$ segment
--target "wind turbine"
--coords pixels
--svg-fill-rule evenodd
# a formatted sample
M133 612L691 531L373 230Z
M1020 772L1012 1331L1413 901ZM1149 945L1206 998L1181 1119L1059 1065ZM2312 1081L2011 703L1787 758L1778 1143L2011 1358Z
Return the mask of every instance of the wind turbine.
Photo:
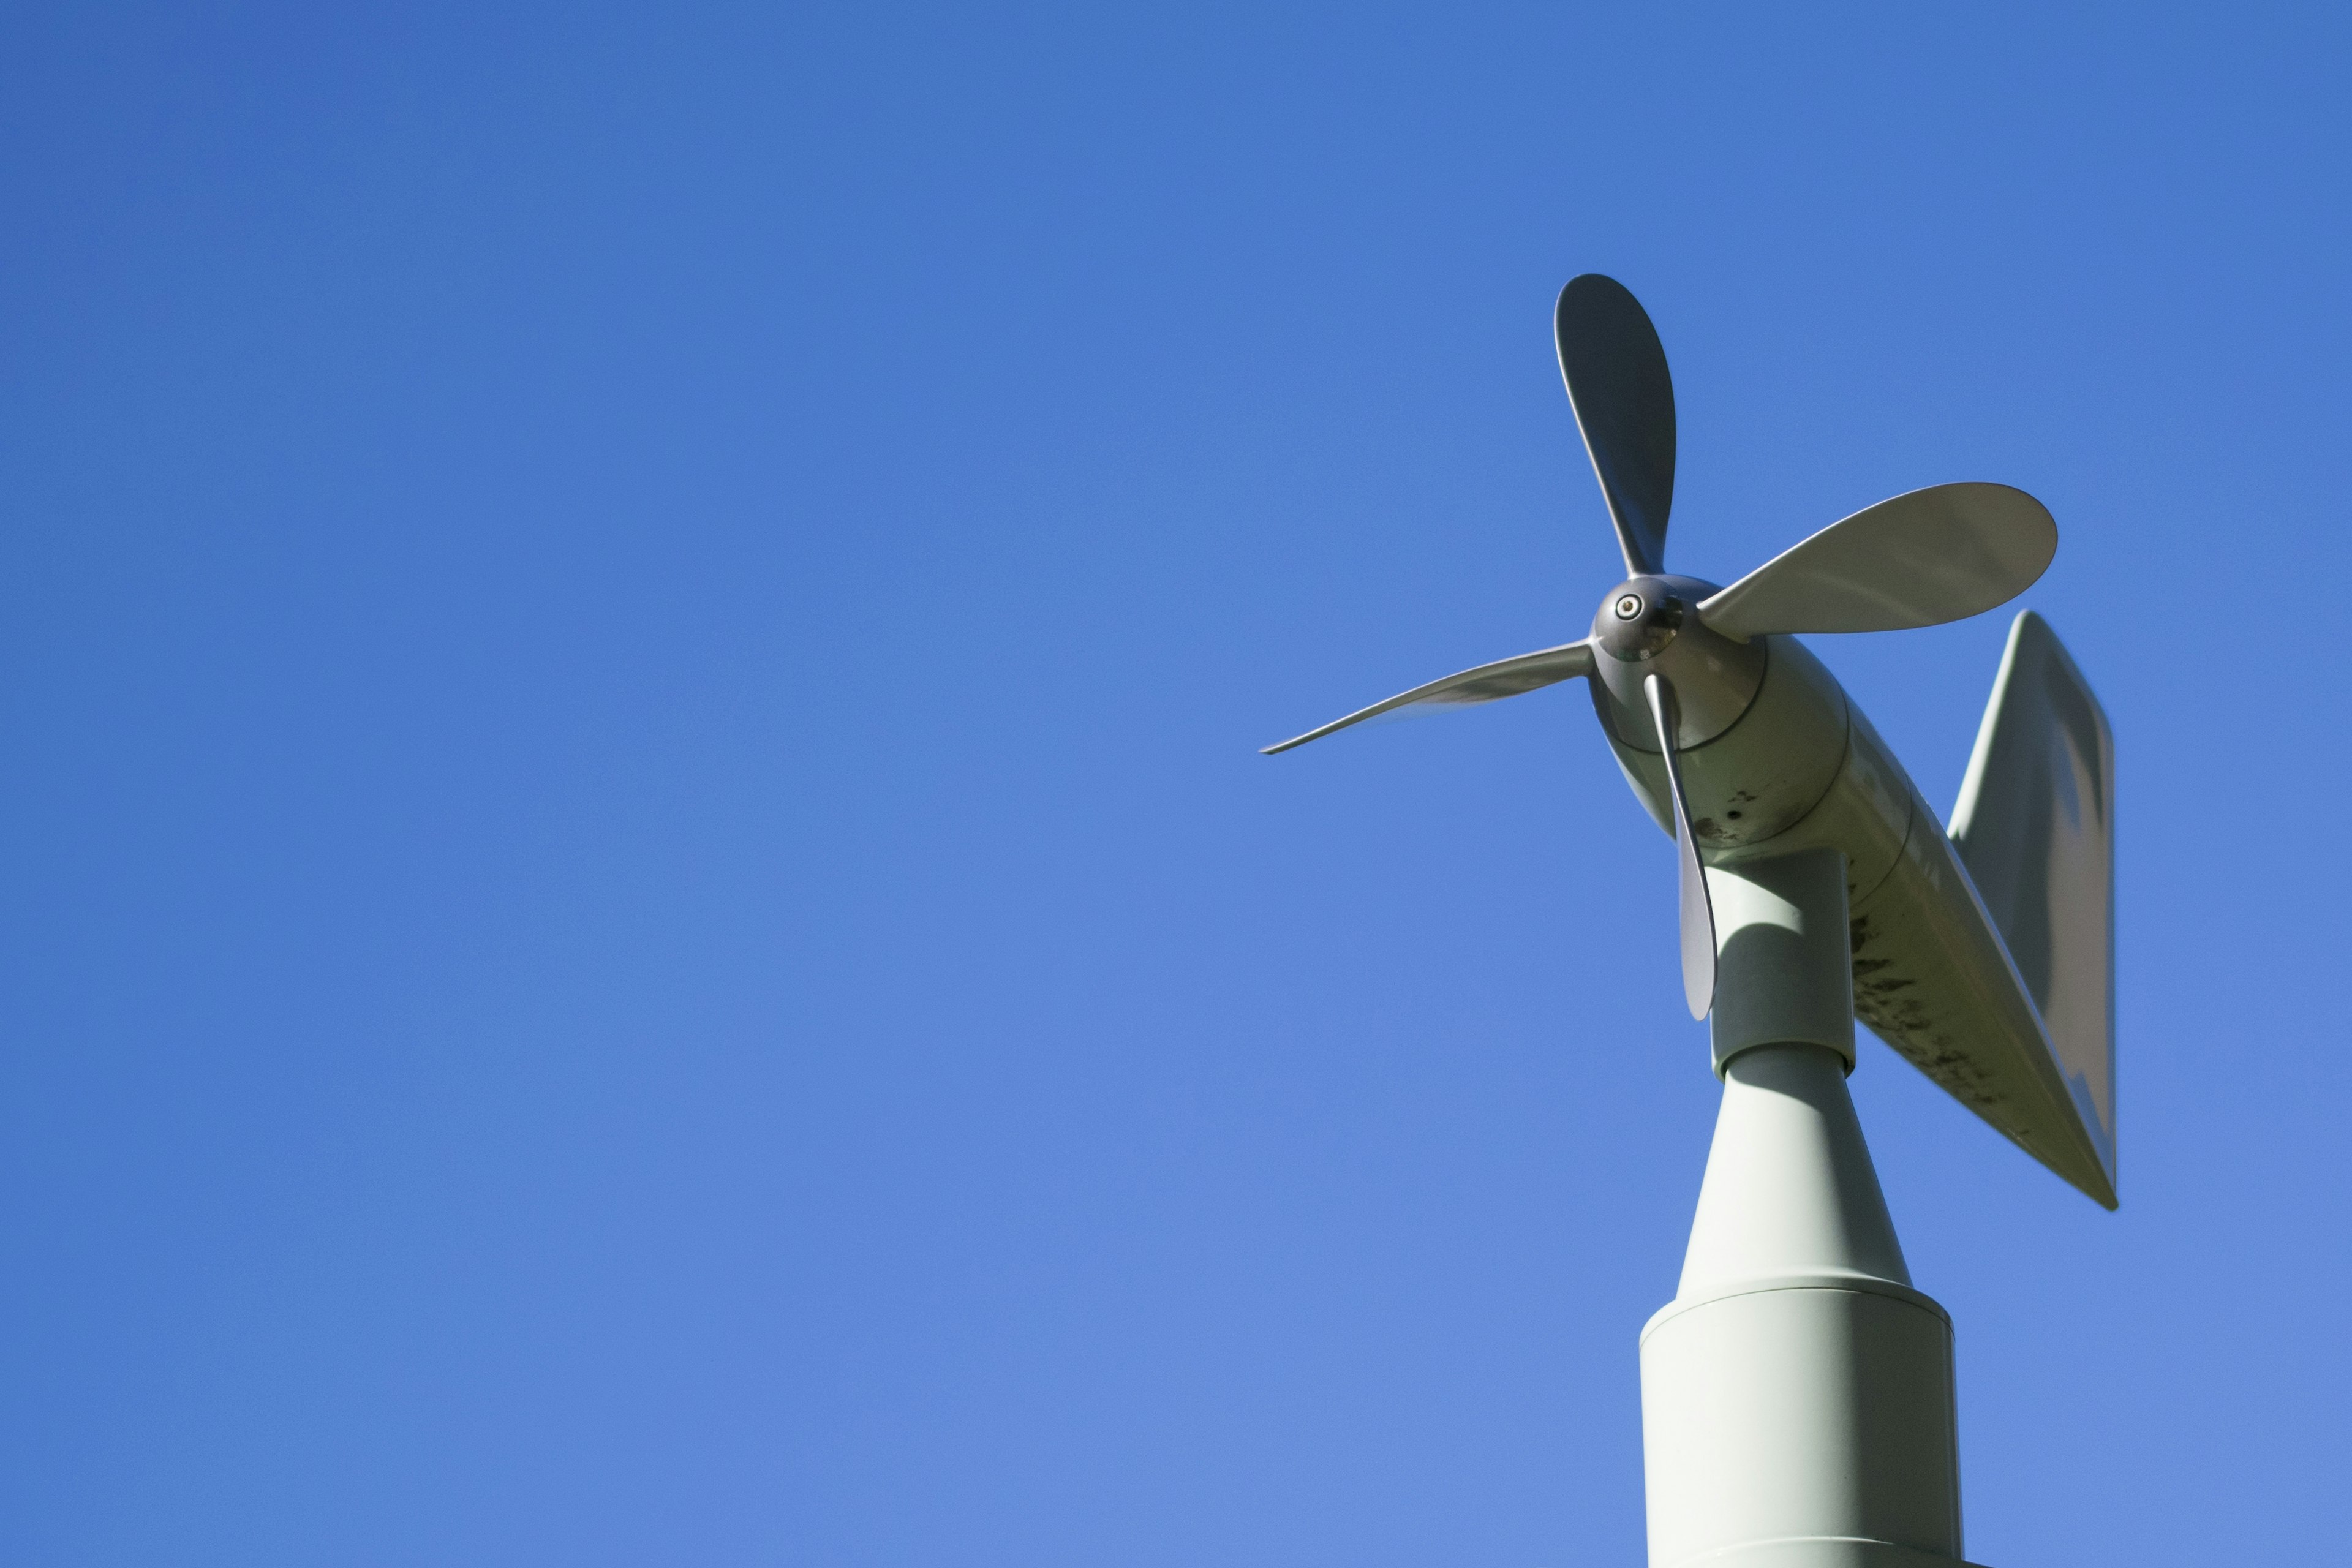
M1637 798L1676 843L1684 995L1694 1017L1707 1017L1724 1098L1677 1294L1642 1331L1645 1474L1652 1568L1895 1568L1956 1562L1962 1554L1949 1315L1912 1284L1847 1091L1857 1019L1987 1122L2102 1206L2116 1207L2112 937L2113 737L2096 699L2048 625L2029 610L2016 616L1948 833L1861 710L1796 635L1900 630L1950 622L2004 605L2038 580L2056 552L2055 521L2032 496L1997 483L1948 483L1896 496L1833 523L1726 587L1664 569L1677 439L1670 374L1652 321L1622 284L1592 273L1568 283L1554 313L1559 367L1629 574L1603 596L1587 637L1448 675L1265 750L1276 753L1390 712L1486 702L1576 678L1586 681L1601 727Z

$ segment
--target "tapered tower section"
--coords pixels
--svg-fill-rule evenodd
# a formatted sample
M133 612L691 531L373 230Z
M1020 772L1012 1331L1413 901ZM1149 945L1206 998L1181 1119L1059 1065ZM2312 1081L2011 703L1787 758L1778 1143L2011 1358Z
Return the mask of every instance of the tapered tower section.
M1954 1562L1962 1552L1950 1321L1938 1304L1914 1288L1844 1081L1854 1062L1844 858L1835 850L1814 850L1709 873L1721 940L1722 998L1712 1036L1723 1100L1678 1292L1641 1335L1651 1568L1892 1568Z

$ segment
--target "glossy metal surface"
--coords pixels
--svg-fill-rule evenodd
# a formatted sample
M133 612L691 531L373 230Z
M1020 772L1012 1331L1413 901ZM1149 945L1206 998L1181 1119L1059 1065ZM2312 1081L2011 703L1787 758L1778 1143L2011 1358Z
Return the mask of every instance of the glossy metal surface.
M1684 748L1700 747L1727 731L1746 712L1763 679L1767 656L1761 642L1739 643L1712 631L1699 621L1695 606L1716 590L1714 584L1666 574L1633 577L1612 592L1596 614L1591 641L1596 652L1594 690L1602 720L1620 739L1638 749L1655 750L1657 743L1642 684L1650 673L1661 675L1674 686L1677 700L1677 744Z
M1878 503L1824 529L1702 603L1697 611L1706 625L1727 637L1743 639L1768 633L1843 633L1914 628L1957 620L2000 605L2032 585L2048 566L2057 548L2057 528L2045 508L2023 491L1993 483L1956 483L1914 491Z
M1262 749L1262 755L1278 753L1366 721L1412 708L1435 709L1476 704L1520 694L1591 672L1594 657L1588 643L1580 641L1478 666L1408 690L1289 740Z
M1950 835L2042 1019L2068 1089L2092 1133L2108 1180L2116 1174L2113 949L2114 749L2110 725L2086 681L2045 621L2028 610L2017 616L1953 816Z
M1814 814L1832 787L1847 748L1848 719L1846 696L1832 676L1801 643L1772 637L1749 645L1767 656L1763 678L1746 716L1723 737L1684 750L1678 757L1697 842L1715 864L1719 852L1764 844L1801 826L1808 836L1803 842L1774 843L1774 851L1820 843L1843 847L1837 838L1813 838ZM1665 802L1663 769L1653 735L1624 730L1601 679L1589 682L1604 732L1633 789L1664 831L1672 833L1672 815Z
M1675 417L1671 380L1662 343L1644 310L1623 286L1598 273L1573 279L1559 294L1555 314L1555 336L1559 365L1575 416L1614 524L1629 575L1662 571L1675 467Z
M1686 1004L1694 1019L1705 1018L1714 1002L1717 952L1711 902L1676 761L1678 748L1670 739L1678 730L1675 689L1662 677L1654 673L1645 678L1643 688L1657 738L1662 742L1661 757L1675 822L1679 877L1678 906L1682 967Z

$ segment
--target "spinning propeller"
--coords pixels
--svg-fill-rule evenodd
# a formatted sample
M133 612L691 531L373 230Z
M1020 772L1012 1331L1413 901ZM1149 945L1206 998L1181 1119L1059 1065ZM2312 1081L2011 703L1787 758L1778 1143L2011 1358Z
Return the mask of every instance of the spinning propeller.
M1990 483L1949 483L1894 497L1830 525L1727 587L1665 574L1664 548L1674 481L1676 432L1670 372L1656 331L1633 294L1610 278L1590 273L1571 280L1560 294L1554 320L1559 357L1570 400L1608 507L1629 575L1604 599L1587 638L1484 665L1423 685L1265 750L1271 755L1391 711L1488 702L1580 676L1595 681L1626 745L1657 752L1665 770L1679 862L1682 955L1685 996L1694 1018L1706 1016L1717 980L1714 921L1684 785L1683 754L1720 736L1746 711L1761 679L1765 637L1785 634L1881 631L1940 625L1994 608L2031 586L2053 559L2058 533L2048 510L2022 490Z

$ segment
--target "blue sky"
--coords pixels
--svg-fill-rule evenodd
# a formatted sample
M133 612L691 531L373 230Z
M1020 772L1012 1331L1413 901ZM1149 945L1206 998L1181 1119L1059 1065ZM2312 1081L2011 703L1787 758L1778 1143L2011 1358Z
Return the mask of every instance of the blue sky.
M2346 1061L2330 1005L2347 935L2326 791L2352 763L2344 733L2347 25L2326 9L710 7L19 7L0 23L0 1559L38 1564L1535 1564L1640 1561L1636 1331L1672 1292L1717 1093L1675 978L1673 866L1570 689L1260 759L1254 749L1425 678L1579 635L1618 568L1548 338L1559 283L1600 269L1641 295L1673 357L1682 420L1673 562L1720 581L1883 495L1964 478L2028 488L2061 521L2058 562L2032 594L2099 689L2116 728L2121 784L2121 1212L2103 1215L1870 1042L1853 1084L1916 1278L1957 1317L1969 1554L1994 1564L2325 1560L2347 1535ZM1940 807L1954 796L2007 620L1816 643Z

